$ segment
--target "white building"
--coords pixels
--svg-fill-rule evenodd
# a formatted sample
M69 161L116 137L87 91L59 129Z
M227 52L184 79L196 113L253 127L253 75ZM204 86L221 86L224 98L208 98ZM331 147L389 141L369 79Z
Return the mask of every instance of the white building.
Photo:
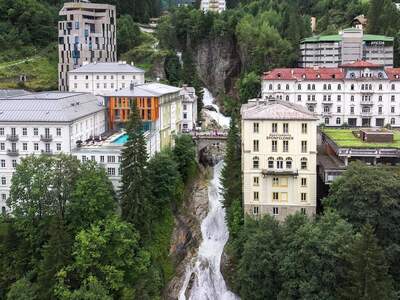
M185 131L191 131L195 128L197 120L197 100L198 98L193 87L189 87L185 85L181 88L180 94L182 97L182 130Z
M69 91L74 92L89 92L96 95L100 95L120 89L124 89L129 87L132 82L135 85L144 84L145 80L145 71L132 65L128 64L125 61L116 63L83 63L83 66L68 72Z
M314 215L316 211L316 194L317 118L311 113L301 106L283 101L253 101L241 107L242 157L243 188L244 210L246 214L257 216L268 214L274 216L279 220L284 220L287 215L297 212L301 212L310 216Z
M226 1L224 0L201 0L200 9L206 13L210 11L211 12L215 12L220 13L225 10L226 10Z
M353 127L357 126L370 127L382 127L388 124L394 127L400 126L400 68L389 68L363 61L358 61L350 64L344 65L339 68L293 68L275 69L264 74L262 82L262 98L267 99L271 97L306 106L309 110L318 114L321 122L328 126L339 126L346 124Z
M82 66L83 62L115 62L117 58L116 39L116 11L115 6L106 4L92 3L85 0L75 0L72 2L65 3L59 14L62 20L58 24L58 37L59 59L58 68L59 90L64 91L69 91L67 75L69 71Z
M316 66L323 67L337 67L343 64L351 63L360 60L366 60L377 64L381 64L387 67L393 67L393 50L394 38L380 35L364 34L362 29L356 28L349 28L344 30L337 35L328 35L314 36L303 39L300 43L300 50L299 67L303 68Z
M32 154L47 154L70 153L75 146L77 141L82 141L102 134L106 130L105 113L105 108L103 104L103 99L90 94L76 93L43 92L0 99L0 182L0 205L5 211L5 202L8 196L11 182L11 178L16 166L20 159Z

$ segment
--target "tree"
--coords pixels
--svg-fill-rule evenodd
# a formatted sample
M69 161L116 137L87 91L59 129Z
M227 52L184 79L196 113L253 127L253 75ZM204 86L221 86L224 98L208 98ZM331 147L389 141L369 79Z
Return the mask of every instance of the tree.
M6 298L8 300L33 300L37 299L36 294L35 288L29 280L24 277L21 278L11 285L11 286Z
M140 44L142 40L142 35L138 25L134 23L133 18L129 15L123 15L118 18L117 23L117 35L118 53L122 54L133 48L134 48Z
M362 229L360 234L357 235L355 240L351 245L346 258L348 265L346 269L345 276L344 286L339 293L339 298L345 300L361 299L365 300L384 299L396 299L392 284L392 280L388 272L388 268L383 250L378 244L378 242L374 235L373 228L369 225L365 225Z
M147 159L148 159L146 143L142 130L142 122L135 104L131 108L131 112L129 120L126 126L126 130L128 138L122 151L122 161L121 165L122 173L120 195L122 218L126 221L134 224L141 234L148 233L151 212L150 193L151 188L149 181L147 166Z
M245 74L244 75L238 82L238 85L239 95L241 103L247 103L248 99L258 98L260 97L261 85L261 79L259 75L254 72L250 72Z
M175 160L178 164L178 170L181 175L183 182L187 182L190 176L194 173L196 164L195 159L195 148L194 143L191 136L186 134L179 135L175 139L175 146L173 149L173 153Z
M173 85L178 85L181 81L181 64L179 60L179 57L175 54L171 54L165 58L165 62L164 65L166 76L167 78L169 83Z

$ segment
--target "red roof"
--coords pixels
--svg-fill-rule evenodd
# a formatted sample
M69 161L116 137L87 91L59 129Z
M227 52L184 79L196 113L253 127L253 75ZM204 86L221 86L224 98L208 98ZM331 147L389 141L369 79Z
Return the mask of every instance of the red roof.
M385 70L389 80L400 80L400 68L386 68Z
M279 69L275 69L269 72L264 73L263 78L265 80L306 80L304 79L311 80L340 80L344 78L344 74L341 68L281 68Z
M361 60L357 60L357 61L350 63L342 65L341 66L341 67L346 68L382 68L383 66L384 65L375 64L367 61Z

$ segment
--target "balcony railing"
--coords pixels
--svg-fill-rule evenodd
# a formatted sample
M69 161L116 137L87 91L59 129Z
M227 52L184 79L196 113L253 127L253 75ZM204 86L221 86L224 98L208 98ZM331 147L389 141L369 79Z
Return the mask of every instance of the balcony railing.
M13 142L17 142L19 140L19 136L17 135L16 135L10 134L12 135L7 135L6 138L8 141Z
M371 111L367 112L365 111L363 112L362 110L361 115L362 116L372 116L372 112Z
M40 137L41 141L46 142L51 142L53 139L52 135L41 135Z
M53 155L53 151L51 150L42 150L41 153L43 155Z
M19 151L16 149L8 149L7 151L7 155L12 156L17 156L19 155Z
M290 169L279 169L273 168L275 169L263 169L262 171L262 175L265 176L283 176L285 175L298 177L298 170Z

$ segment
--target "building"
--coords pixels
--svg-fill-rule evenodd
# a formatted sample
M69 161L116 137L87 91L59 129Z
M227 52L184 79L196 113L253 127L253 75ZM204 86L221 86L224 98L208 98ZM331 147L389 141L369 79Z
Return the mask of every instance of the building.
M226 1L224 0L201 0L200 9L206 13L207 12L215 12L220 13L225 10L226 10Z
M300 43L300 50L299 67L304 68L317 66L322 67L337 67L341 65L351 63L358 60L365 60L388 67L393 67L393 48L394 38L380 35L363 34L363 30L358 28L350 28L344 30L337 35L329 35L315 36L303 39Z
M317 118L310 112L303 107L295 104L283 101L275 101L253 100L241 107L242 156L243 190L244 207L245 213L255 216L269 214L274 216L279 220L284 220L286 216L298 211L311 216L316 213L316 178L317 140Z
M400 132L396 130L395 131L384 129L345 129L325 128L320 131L321 140L318 151L318 165L319 175L325 184L330 184L347 169L349 163L356 160L365 162L366 164L373 165L381 164L382 165L400 165Z
M148 83L136 86L132 84L127 88L108 93L106 96L107 118L108 128L112 130L116 130L124 127L124 124L128 121L132 105L136 104L143 122L145 131L157 132L156 139L156 151L172 145L173 135L181 132L182 126L182 97L180 94L180 88L159 83Z
M189 87L185 85L181 88L180 94L182 98L182 130L185 131L191 131L196 128L197 116L197 100L198 98L193 87Z
M22 158L32 154L44 154L48 155L62 153L70 153L75 148L78 141L83 141L100 135L105 132L106 125L105 118L105 109L102 99L91 94L77 93L44 92L0 99L1 110L0 118L0 206L5 210L5 202L8 196L11 183L11 178L17 164Z
M116 40L116 13L115 6L106 4L89 3L89 1L74 0L76 1L65 3L59 14L62 19L58 24L58 36L59 58L58 70L59 86L59 90L64 91L68 91L68 72L83 65L83 62L115 62L117 57Z
M359 29L363 30L366 29L368 23L368 19L365 17L366 16L362 14L357 16L352 20L352 26Z
M262 82L262 98L267 99L271 97L306 106L309 110L318 114L321 122L328 126L342 126L347 124L352 127L360 126L365 127L382 127L389 124L393 127L400 127L400 68L388 68L365 61L358 61L350 64L343 65L339 68L293 68L275 69L264 74Z
M69 91L76 92L89 92L100 95L120 89L128 88L131 83L137 85L145 83L145 71L132 65L131 65L121 61L117 63L98 63L96 62L88 64L83 63L83 66L68 72Z

